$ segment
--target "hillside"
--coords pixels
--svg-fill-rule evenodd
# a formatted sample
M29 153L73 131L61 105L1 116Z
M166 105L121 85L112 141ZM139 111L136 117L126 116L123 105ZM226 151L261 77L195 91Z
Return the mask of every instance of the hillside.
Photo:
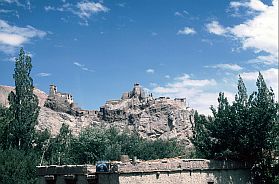
M189 138L192 137L193 121L193 110L186 106L186 99L172 99L165 97L153 98L152 94L147 95L143 90L139 84L135 84L131 91L123 93L122 98L118 100L109 100L98 110L83 110L75 105L73 98L70 94L57 91L57 87L52 85L48 95L36 88L34 92L39 98L39 104L41 108L39 113L37 129L40 130L49 129L54 136L58 133L62 123L68 124L72 130L74 134L78 134L83 129L89 126L100 127L105 128L114 127L122 131L132 132L136 132L142 137L150 139L158 139L156 138L166 139L177 138L187 145L191 145ZM10 91L15 88L8 86L0 86L0 103L8 107L8 102L7 98Z

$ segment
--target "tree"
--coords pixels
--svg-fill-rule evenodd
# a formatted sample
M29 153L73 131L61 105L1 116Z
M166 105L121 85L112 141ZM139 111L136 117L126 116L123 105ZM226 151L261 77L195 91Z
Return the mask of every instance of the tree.
M11 148L12 149L0 150L0 183L3 184L33 184L37 183L36 172L36 164L37 166L39 162L38 156L34 151L30 150L28 151L15 149Z
M260 178L263 182L271 183L274 178L272 175L272 154L275 150L276 142L274 131L274 127L278 126L277 116L278 114L278 104L274 100L274 94L272 88L268 89L261 73L259 74L256 84L258 90L251 95L249 100L250 108L250 119L249 117L250 123L250 139L249 143L251 144L251 150L254 154L254 161L262 171L260 176L254 176Z
M194 133L193 137L191 140L194 145L195 145L196 153L196 157L203 158L208 158L212 157L211 154L212 153L211 151L212 143L210 139L210 133L207 127L209 122L207 117L203 115L199 115L197 111L195 111L194 117L195 121L195 125L193 133Z
M235 100L232 105L232 112L234 116L235 126L235 136L237 136L237 141L235 145L236 151L238 154L238 159L247 161L251 161L253 160L253 156L251 151L250 132L251 134L250 125L251 124L250 117L250 109L249 111L250 104L249 104L247 92L246 87L241 76L239 76L238 85L238 91L236 95L235 96Z
M50 164L56 164L60 165L67 164L73 164L74 161L72 160L71 153L71 145L74 138L70 129L69 130L69 125L62 123L62 125L60 129L59 134L54 137L51 137L50 132L46 130L37 134L37 141L39 145L35 147L42 150L40 165L41 164L45 163Z
M9 125L9 130L10 134L8 139L11 147L15 147L19 149L27 149L32 147L32 142L35 129L34 128L37 123L37 119L39 111L38 102L38 98L33 92L34 88L32 79L30 74L32 67L31 61L31 57L25 54L23 48L21 48L18 59L16 59L14 73L13 77L15 81L15 92L11 92L8 97L10 105L9 110L9 114L11 121Z
M7 115L7 108L3 107L0 103L0 140L1 140L0 144L0 148L4 149L7 148L7 143L8 129L8 125L9 121Z
M219 93L218 102L218 106L216 110L213 106L210 107L213 113L213 117L209 116L210 117L205 117L204 115L200 115L196 112L194 117L196 125L195 124L194 133L193 144L195 145L197 152L197 156L201 156L206 158L221 159L236 159L238 155L235 148L238 141L237 135L238 131L236 126L237 122L235 121L235 117L233 113L233 109L232 107L223 93Z
M217 109L211 107L213 117L204 118L204 116L199 115L195 115L195 120L196 124L194 138L193 142L198 153L205 156L210 159L227 159L247 161L253 164L254 181L269 183L273 182L275 177L272 168L273 160L272 162L273 156L276 151L276 146L278 143L278 104L274 100L274 94L271 88L268 89L261 73L260 72L256 83L257 91L253 93L248 97L245 85L241 77L239 75L238 86L238 92L235 97L235 101L231 105L223 93L219 94Z

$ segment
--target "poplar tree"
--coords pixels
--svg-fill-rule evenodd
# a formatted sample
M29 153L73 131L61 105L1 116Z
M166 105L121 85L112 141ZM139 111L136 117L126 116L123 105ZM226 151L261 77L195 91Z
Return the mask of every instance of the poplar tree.
M1 139L0 145L0 149L6 148L7 140L7 134L8 136L7 130L8 132L7 128L8 123L7 112L7 108L3 107L0 103L0 141Z
M272 155L275 150L275 145L276 141L275 137L276 133L273 128L278 127L277 114L278 116L278 103L275 103L274 94L272 88L268 89L268 88L261 73L259 74L256 84L258 90L251 95L250 98L250 140L251 150L254 154L255 162L258 166L254 168L261 170L261 175L255 176L256 180L268 183L273 183L274 177L272 171L273 160Z
M32 79L30 75L32 67L31 57L25 54L23 48L20 49L19 57L16 59L14 72L13 77L15 81L15 92L12 91L9 95L8 99L10 105L9 110L9 114L11 121L9 125L9 138L10 147L14 147L20 149L26 149L31 148L35 129L35 125L37 124L37 119L39 111L38 102L38 98L33 92L34 88Z
M232 112L234 119L235 124L234 125L234 133L235 139L236 141L234 146L237 154L238 154L238 159L247 161L252 159L253 156L252 156L250 140L251 126L250 117L249 112L250 114L249 108L250 106L248 102L248 96L246 87L241 76L239 76L238 83L238 91L236 95L235 96L235 100L232 105Z
M239 75L238 86L238 92L235 97L235 101L230 105L222 92L219 95L217 109L211 107L213 117L204 118L204 116L199 115L195 115L196 126L194 132L194 144L198 153L205 156L210 159L227 159L247 161L253 165L252 172L254 183L274 183L276 177L279 173L274 169L274 156L278 150L279 135L278 114L279 105L274 99L274 94L272 88L268 88L261 73L260 72L256 84L258 90L254 92L248 97L246 88L241 77Z
M210 132L208 128L209 124L209 121L207 117L203 115L199 115L197 111L196 110L194 116L195 124L193 133L193 137L191 140L194 145L195 145L196 153L196 157L201 158L211 158L212 156L212 151L211 151L213 143L211 142L210 137Z

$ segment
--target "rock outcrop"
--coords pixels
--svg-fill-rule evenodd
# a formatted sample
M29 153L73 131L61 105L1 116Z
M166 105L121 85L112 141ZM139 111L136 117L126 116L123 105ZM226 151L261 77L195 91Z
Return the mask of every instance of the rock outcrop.
M172 99L165 97L153 98L152 95L146 95L138 84L135 84L133 90L127 93L124 93L121 100L114 100L108 101L105 105L101 107L99 115L100 121L105 121L107 126L111 126L117 127L122 130L125 130L137 132L139 135L145 138L155 139L158 138L167 139L176 138L189 142L189 137L192 137L193 117L193 111L186 107L186 99Z

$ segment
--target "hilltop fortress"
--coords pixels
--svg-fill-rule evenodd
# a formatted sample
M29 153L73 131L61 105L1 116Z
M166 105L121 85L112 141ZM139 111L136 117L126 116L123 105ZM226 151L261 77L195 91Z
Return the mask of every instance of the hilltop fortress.
M142 88L138 83L136 83L133 88L132 91L128 92L124 92L122 95L121 100L111 100L106 103L105 107L116 108L122 107L120 106L124 104L123 108L135 108L137 104L141 103L145 105L149 106L153 104L168 103L176 106L183 109L186 109L186 98L180 98L170 99L169 97L165 97L153 98L153 97L152 93L148 95L147 96L145 92Z
M186 98L178 98L172 99L168 97L162 97L154 98L152 94L147 94L137 82L133 87L131 91L123 93L121 99L107 101L99 110L86 110L82 109L76 105L71 94L67 93L58 92L55 85L50 86L49 94L44 106L61 114L64 122L76 122L72 127L73 130L78 131L88 126L92 126L105 128L114 127L122 131L138 133L142 137L150 139L158 139L156 138L166 139L177 138L186 144L191 146L190 137L192 137L192 130L194 125L193 118L193 111L186 104ZM48 121L45 117L40 121Z
M44 106L50 108L55 111L63 112L68 113L73 115L74 113L75 106L74 102L73 97L72 95L68 93L64 93L57 91L57 88L54 84L50 85L49 94Z
M60 92L57 90L57 86L51 84L49 90L49 94L44 106L50 108L55 111L68 113L69 114L74 116L78 116L89 115L97 114L97 111L93 110L92 111L88 110L83 110L79 107L74 102L73 96L69 93Z

